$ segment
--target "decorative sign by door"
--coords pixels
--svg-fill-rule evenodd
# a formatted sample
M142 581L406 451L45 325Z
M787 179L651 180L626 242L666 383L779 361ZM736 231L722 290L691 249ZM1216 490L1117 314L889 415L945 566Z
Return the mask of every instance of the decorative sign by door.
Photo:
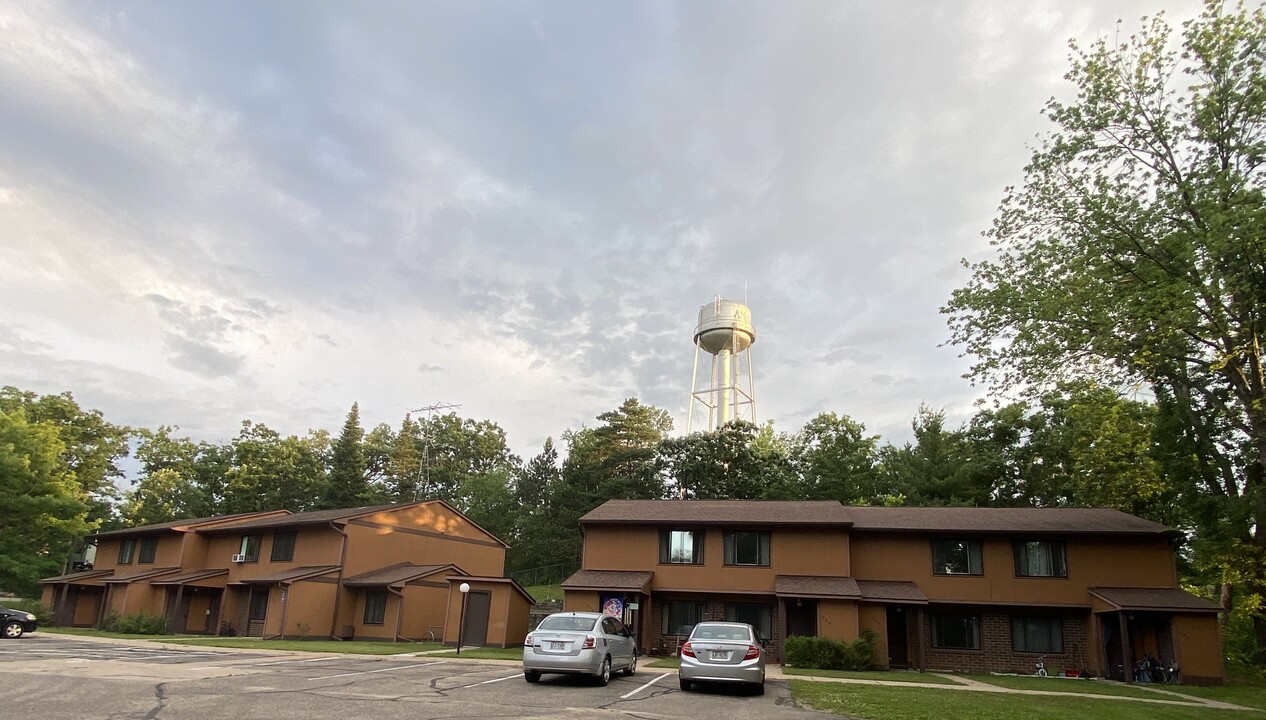
M606 615L618 618L622 618L624 614L624 601L622 596L604 596L602 599L602 612Z

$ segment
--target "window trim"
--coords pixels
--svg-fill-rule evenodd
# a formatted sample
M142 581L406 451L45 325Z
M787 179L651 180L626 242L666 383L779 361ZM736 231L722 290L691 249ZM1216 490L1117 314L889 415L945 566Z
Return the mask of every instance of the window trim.
M1020 578L1055 579L1066 579L1068 576L1066 544L1061 540L1014 540L1013 545L1013 560L1015 577ZM1033 574L1025 572L1027 563L1022 561L1022 558L1027 559L1030 545L1044 545L1058 550L1058 554L1051 557L1053 566L1051 574Z
M1011 634L1011 644L1012 652L1018 653L1045 654L1063 654L1065 650L1063 617L1050 615L1014 615L1010 618ZM1052 634L1050 628L1046 629L1049 637L1058 637L1058 647L1035 649L1017 648L1017 623L1034 622L1051 623L1056 625L1056 632ZM1023 638L1022 634L1018 636Z
M296 531L281 531L273 533L270 554L270 562L292 562L294 558L294 553L297 537ZM282 544L281 548L289 550L284 557L279 556L278 548L279 550L278 537L289 537L288 543Z
M245 562L259 562L263 538L263 534L253 534L249 535L243 535L241 538L239 554L246 556ZM250 540L255 540L252 544ZM251 551L253 545L253 552Z
M979 613L957 612L935 612L930 614L930 625L931 645L934 649L956 651L981 652L983 644L982 631L982 617ZM942 632L940 632L942 622L963 620L970 621L970 640L974 641L974 646L959 646L943 644Z
M385 621L387 598L387 591L385 590L366 590L363 617L363 624L368 625L384 625Z
M136 543L135 539L128 538L121 541L117 562L117 564L122 565L132 564L136 553Z
M139 564L153 564L156 559L158 541L158 537L144 537L140 539L136 562Z
M723 534L723 565L730 567L771 567L771 532L759 530L725 530ZM739 549L737 538L740 534L757 536L757 562L751 563L738 561L738 553Z
M983 560L983 541L969 538L938 538L930 540L930 547L932 566L932 574L936 576L953 577L979 577L984 575ZM953 572L941 569L945 567L938 562L937 546L950 543L959 543L966 546L968 572ZM972 566L974 559L977 564L974 572Z
M704 543L706 531L688 528L664 528L659 531L660 546L659 551L659 563L667 565L705 565L704 548ZM672 536L676 533L690 533L692 541L692 556L690 561L686 562L672 560Z

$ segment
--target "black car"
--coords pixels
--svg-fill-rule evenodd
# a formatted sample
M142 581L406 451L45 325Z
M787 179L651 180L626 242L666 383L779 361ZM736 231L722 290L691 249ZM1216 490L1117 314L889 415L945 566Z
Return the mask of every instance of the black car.
M36 616L27 612L0 606L0 635L7 639L20 638L24 633L33 632L37 629Z

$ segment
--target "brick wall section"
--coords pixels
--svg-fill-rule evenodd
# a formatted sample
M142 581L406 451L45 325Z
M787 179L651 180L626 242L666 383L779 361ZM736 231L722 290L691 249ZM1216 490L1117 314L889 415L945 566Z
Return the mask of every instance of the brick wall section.
M665 656L672 655L679 646L687 640L687 636L662 634L666 600L656 597L649 619L647 654ZM768 662L780 662L779 611L777 602L769 602L771 613L771 632L774 636L765 650ZM726 621L725 600L707 599L679 598L683 601L706 601L703 621ZM753 603L749 597L734 602Z
M983 608L979 613L981 620L981 650L951 650L932 647L931 618L926 625L924 642L927 649L926 664L928 670L970 673L1016 673L1024 675L1033 675L1038 658L1044 656L1046 669L1049 675L1055 676L1062 670L1083 669L1087 667L1087 612L1071 612L1062 614L1064 653L1013 652L1011 637L1011 612ZM971 611L954 609L954 613ZM1020 612L1013 614L1022 615L1034 614ZM929 615L935 613L935 609L929 609ZM911 657L916 657L912 648Z

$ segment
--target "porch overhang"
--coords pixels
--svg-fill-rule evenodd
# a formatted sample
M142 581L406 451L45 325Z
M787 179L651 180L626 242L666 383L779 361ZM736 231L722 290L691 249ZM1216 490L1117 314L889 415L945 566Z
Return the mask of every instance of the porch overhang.
M634 592L644 594L649 594L649 587L655 573L649 571L618 571L596 570L580 570L564 580L561 586L564 590L577 590Z
M91 585L101 587L104 579L114 574L114 569L103 569L101 570L94 570L84 571L46 578L39 580L39 584L61 584L65 585L82 584Z
M438 565L414 565L406 563L359 574L344 579L343 586L351 588L386 588L401 589L409 583L437 573L455 570L461 572L460 568L452 564Z
M234 584L258 585L290 584L290 583L314 578L340 570L338 565L330 565L328 566L311 566L296 568L280 572L249 578L245 578Z
M148 580L172 573L179 572L180 567L166 567L164 568L153 568L128 574L116 574L103 579L103 582L108 585L116 585L129 584Z
M1197 596L1179 588L1127 588L1093 587L1087 589L1092 598L1102 602L1110 613L1117 611L1187 613L1217 613L1223 611L1220 606L1206 599Z
M196 571L168 577L162 577L151 579L149 583L156 586L177 586L184 585L200 587L216 587L223 588L226 584L227 569L207 569L209 570Z

